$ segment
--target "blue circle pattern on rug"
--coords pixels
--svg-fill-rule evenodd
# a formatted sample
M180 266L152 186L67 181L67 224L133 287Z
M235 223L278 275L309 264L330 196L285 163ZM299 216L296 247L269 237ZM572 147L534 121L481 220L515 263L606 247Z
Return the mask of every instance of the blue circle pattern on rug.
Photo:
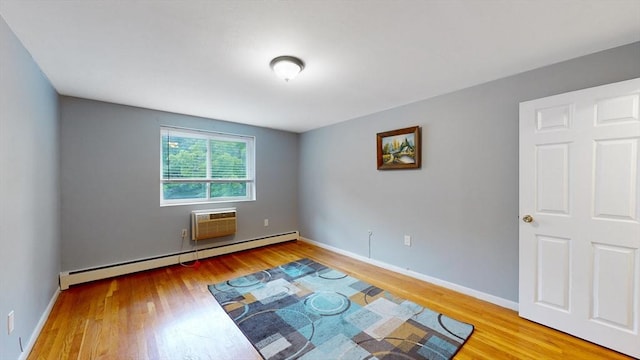
M324 316L332 316L340 314L346 311L352 303L345 295L335 292L316 292L304 300L305 307L310 312Z
M232 287L251 287L261 283L267 283L271 278L271 274L267 271L262 271L257 273L241 277L227 281L226 284Z

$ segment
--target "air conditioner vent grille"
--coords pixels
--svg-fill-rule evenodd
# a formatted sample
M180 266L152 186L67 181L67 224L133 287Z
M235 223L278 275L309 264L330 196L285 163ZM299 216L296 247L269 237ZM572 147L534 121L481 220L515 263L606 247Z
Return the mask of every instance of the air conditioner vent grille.
M225 209L223 210L212 210L194 211L191 213L192 217L192 240L202 240L231 235L237 233L236 210L234 209Z

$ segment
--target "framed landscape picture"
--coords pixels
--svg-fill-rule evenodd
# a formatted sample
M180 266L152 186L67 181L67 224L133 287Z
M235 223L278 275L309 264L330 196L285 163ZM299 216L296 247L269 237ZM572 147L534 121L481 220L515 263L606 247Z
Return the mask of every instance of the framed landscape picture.
M379 133L377 133L377 170L404 169L413 169L420 168L421 164L420 153L421 155L420 130L420 126L415 126L406 128Z

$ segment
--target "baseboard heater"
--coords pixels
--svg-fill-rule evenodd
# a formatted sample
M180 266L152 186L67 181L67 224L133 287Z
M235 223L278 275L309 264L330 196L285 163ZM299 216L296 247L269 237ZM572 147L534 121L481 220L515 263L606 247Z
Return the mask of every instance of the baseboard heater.
M88 269L60 273L60 286L61 290L66 290L72 285L103 279L178 264L181 262L192 261L196 259L195 250L183 253L175 254L152 258L142 259L129 262ZM203 249L198 249L198 258L202 259L265 246L273 244L295 240L299 239L299 231L290 232L252 239L233 244Z

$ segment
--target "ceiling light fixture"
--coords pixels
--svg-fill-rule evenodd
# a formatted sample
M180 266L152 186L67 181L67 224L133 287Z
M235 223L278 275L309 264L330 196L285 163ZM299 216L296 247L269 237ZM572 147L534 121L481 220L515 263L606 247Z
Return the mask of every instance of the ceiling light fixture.
M276 75L277 76L288 82L290 80L294 79L304 68L304 64L302 60L296 57L292 56L280 56L275 58L270 62L270 66Z

